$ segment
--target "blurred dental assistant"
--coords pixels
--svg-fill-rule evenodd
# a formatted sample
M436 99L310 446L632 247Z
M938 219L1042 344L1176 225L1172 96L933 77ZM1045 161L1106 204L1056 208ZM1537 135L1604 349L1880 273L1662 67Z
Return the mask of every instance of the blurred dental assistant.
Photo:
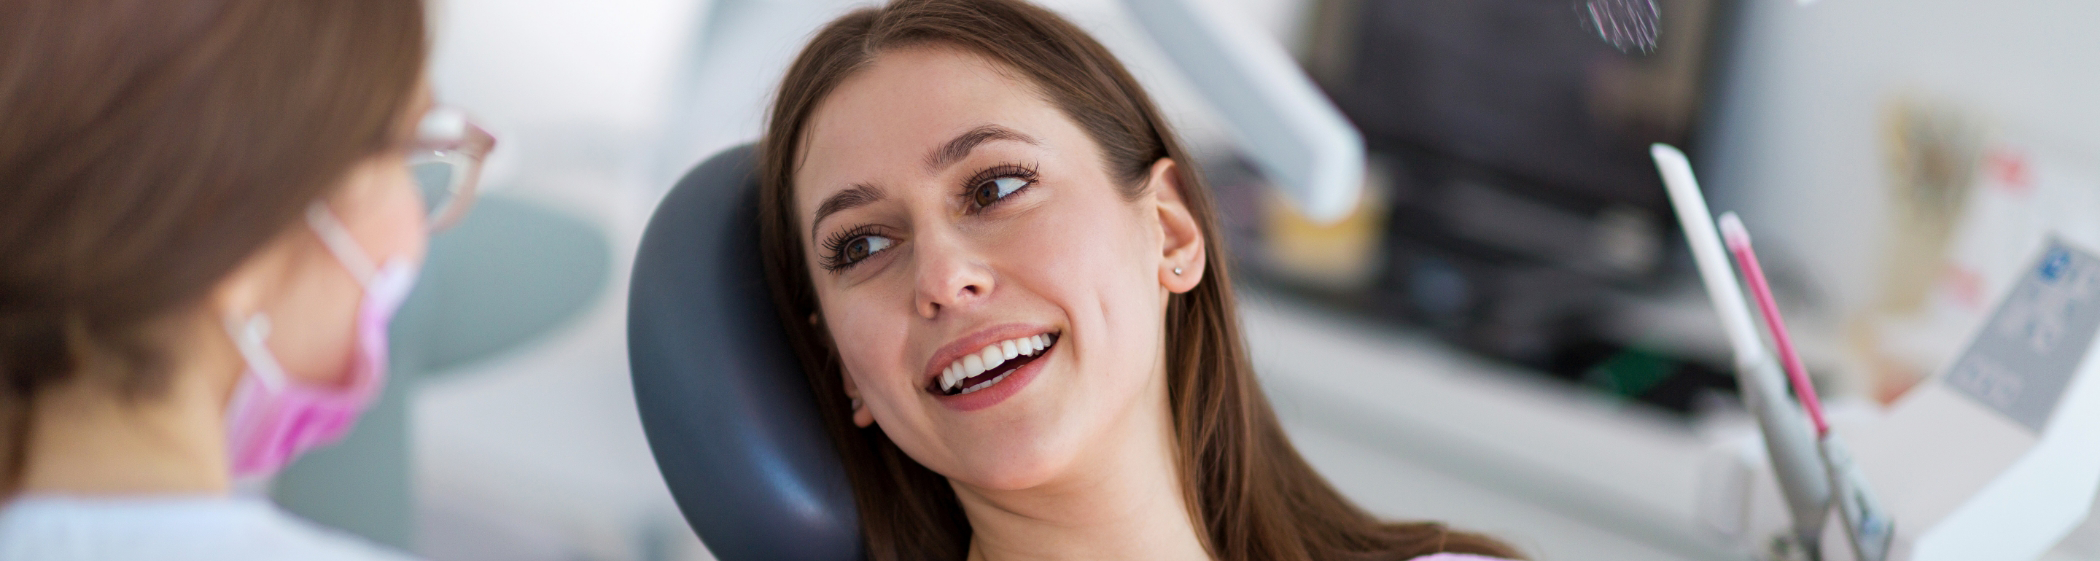
M435 106L424 76L428 41L422 0L10 0L0 3L0 559L397 559L403 556L297 519L261 498L232 494L235 479L268 476L309 450L339 440L378 396L387 376L387 323L413 285L431 231L459 217L469 204L480 161L495 141L455 110Z

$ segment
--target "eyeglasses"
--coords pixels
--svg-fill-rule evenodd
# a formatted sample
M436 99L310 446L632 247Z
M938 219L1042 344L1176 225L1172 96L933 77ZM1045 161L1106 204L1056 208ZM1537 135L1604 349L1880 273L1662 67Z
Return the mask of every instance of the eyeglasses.
M444 106L430 109L419 123L416 142L408 154L408 166L425 207L427 227L433 232L455 225L465 214L474 201L482 165L495 143L494 137L484 129L474 123L460 109Z

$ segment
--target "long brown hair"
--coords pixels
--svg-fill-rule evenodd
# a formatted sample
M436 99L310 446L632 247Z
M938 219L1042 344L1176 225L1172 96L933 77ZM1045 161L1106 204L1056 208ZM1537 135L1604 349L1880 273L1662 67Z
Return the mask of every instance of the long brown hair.
M325 197L359 161L400 145L428 50L422 0L281 1L277 0L8 0L0 3L0 487L8 495L23 464L30 404L39 390L83 376L131 399L151 395L167 384L167 340L178 318L197 309L212 288L244 260L295 223L308 202Z
M834 88L885 50L927 44L957 47L987 57L1023 76L1099 144L1107 170L1124 185L1126 198L1141 196L1150 165L1164 157L1179 162L1182 197L1197 220L1210 255L1199 286L1170 300L1166 311L1168 392L1184 494L1210 553L1222 560L1402 559L1444 551L1516 557L1514 549L1486 537L1452 531L1437 523L1383 523L1343 498L1296 453L1259 388L1242 343L1222 238L1217 234L1210 193L1160 113L1136 81L1105 48L1055 13L1015 0L899 0L884 7L862 9L843 16L820 31L787 71L760 148L762 252L778 306L853 485L868 556L876 560L964 558L971 531L948 481L906 456L878 427L859 429L852 423L836 356L824 330L807 319L816 306L793 209L793 176L812 113Z

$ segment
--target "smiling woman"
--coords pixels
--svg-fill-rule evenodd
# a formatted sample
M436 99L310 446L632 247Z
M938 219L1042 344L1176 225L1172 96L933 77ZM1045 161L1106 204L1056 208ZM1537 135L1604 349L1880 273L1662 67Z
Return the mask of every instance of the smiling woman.
M1342 498L1294 451L1258 386L1245 354L1208 191L1150 99L1107 50L1055 14L1014 0L904 0L847 14L821 31L789 70L762 143L761 244L776 298L855 490L867 552L872 559L1108 558L1265 560L1404 559L1448 551L1514 557L1514 550L1491 539L1426 523L1382 523Z

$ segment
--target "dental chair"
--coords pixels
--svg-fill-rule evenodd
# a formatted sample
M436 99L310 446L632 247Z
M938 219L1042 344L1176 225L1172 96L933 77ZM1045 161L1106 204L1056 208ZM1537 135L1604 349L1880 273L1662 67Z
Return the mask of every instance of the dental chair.
M716 557L725 561L776 559L847 561L862 559L856 507L841 463L822 428L809 386L788 345L762 272L759 252L754 148L748 144L716 154L691 171L663 199L647 226L634 263L628 306L628 346L633 387L646 436L662 474L686 520Z

